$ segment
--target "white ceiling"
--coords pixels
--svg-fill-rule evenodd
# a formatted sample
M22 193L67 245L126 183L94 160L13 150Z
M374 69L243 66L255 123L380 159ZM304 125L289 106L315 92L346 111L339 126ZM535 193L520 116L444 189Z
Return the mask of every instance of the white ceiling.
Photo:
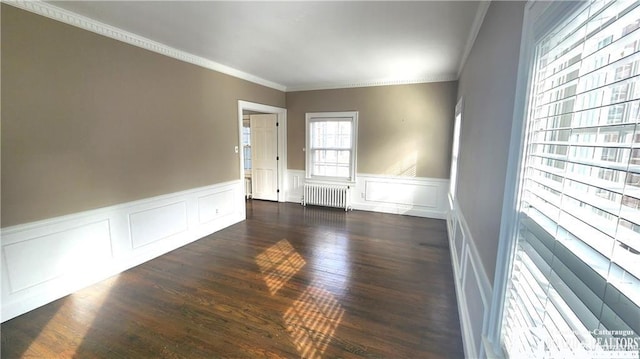
M349 2L334 1L272 2L154 1L54 1L53 5L231 68L277 85L279 89L296 90L452 80L457 78L459 70L474 39L488 5L477 1Z

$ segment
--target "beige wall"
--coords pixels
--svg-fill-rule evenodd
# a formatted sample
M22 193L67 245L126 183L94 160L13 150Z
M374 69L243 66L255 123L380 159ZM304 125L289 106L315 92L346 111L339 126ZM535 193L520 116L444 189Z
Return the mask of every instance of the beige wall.
M233 149L238 143L237 99L285 107L284 93L154 53L2 4L1 113L2 227L33 221L231 180L239 179L239 160Z
M459 83L458 96L463 98L463 118L459 164L459 180L457 190L459 204L465 218L489 279L493 280L495 269L502 205L514 104L521 33L525 2L492 2L460 78Z
M367 174L440 178L449 178L452 126L454 113L457 82L449 82L326 90L291 92L286 94L288 129L288 169L304 170L305 162L303 149L305 145L305 112L359 111L358 128L358 145L357 172Z

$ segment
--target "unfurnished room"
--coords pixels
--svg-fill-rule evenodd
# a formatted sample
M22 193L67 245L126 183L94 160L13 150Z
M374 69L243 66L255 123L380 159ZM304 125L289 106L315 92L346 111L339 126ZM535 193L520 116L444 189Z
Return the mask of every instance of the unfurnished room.
M640 358L640 2L627 0L545 1L1 1L0 91L1 103L0 357L8 358Z

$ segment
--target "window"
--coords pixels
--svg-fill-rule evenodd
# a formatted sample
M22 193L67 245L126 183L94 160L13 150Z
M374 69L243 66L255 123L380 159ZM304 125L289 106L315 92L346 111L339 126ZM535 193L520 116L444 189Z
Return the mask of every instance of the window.
M248 122L243 128L242 136L243 140L242 142L243 146L244 162L244 167L245 171L251 171L251 151L250 132L250 128Z
M452 149L452 155L450 173L450 183L449 194L452 201L455 197L457 183L458 161L460 145L461 126L462 116L462 100L460 100L456 106L455 111L455 117L453 138Z
M306 113L306 178L322 180L354 182L356 172L357 112L329 112L325 113Z
M547 33L532 31L539 37L535 43L532 77L529 81L528 110L524 125L525 130L515 217L513 257L502 310L502 322L499 336L502 348L508 357L637 357L640 346L640 173L637 138L640 134L640 4L632 1L596 1L550 5L548 9L564 7L566 16L557 17L558 11L547 11L548 21L533 22L539 25L557 20ZM578 75L566 76L567 70Z

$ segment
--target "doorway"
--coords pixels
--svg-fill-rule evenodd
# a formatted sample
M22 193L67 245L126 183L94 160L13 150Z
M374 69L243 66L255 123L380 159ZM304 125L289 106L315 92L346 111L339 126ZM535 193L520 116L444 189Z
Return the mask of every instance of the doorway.
M286 201L286 109L277 107L243 101L238 101L239 127L239 137L242 148L240 152L240 178L244 181L245 197L282 202Z
M249 111L243 111L243 147L245 178L245 197L254 199L274 201L278 201L278 185L277 181L278 175L277 165L279 157L277 150L278 138L277 131L278 123L276 114L246 113Z

